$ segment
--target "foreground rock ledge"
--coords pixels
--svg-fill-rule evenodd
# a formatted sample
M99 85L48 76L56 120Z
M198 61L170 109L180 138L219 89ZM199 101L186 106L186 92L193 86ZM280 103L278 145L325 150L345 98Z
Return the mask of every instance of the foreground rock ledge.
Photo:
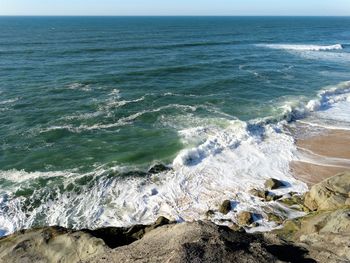
M317 262L308 258L308 250L276 239L267 238L261 234L248 234L244 232L235 232L226 227L218 226L210 222L200 222L171 224L155 228L148 232L140 239L129 244L113 248L107 246L103 240L83 231L72 231L57 227L50 227L18 232L0 241L0 256L1 262L88 262L209 262L293 262Z

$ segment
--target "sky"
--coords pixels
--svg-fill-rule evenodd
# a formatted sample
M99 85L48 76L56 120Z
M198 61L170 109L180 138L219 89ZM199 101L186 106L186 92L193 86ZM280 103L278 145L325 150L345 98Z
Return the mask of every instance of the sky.
M0 0L0 15L120 15L124 16L141 15L151 16L156 15L241 15L292 15L333 16L350 16L350 0L171 0L72 0Z

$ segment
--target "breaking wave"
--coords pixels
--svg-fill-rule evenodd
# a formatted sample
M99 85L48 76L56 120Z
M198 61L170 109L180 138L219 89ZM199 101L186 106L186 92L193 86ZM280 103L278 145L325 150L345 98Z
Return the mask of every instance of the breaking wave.
M274 49L290 50L301 51L322 51L335 50L339 50L343 49L343 46L341 44L327 45L314 45L294 44L259 44L255 46L257 46L269 48Z

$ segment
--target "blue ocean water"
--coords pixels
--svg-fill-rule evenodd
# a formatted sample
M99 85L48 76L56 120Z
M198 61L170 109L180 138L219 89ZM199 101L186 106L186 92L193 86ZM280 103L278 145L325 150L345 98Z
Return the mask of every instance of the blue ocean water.
M238 121L251 136L265 136L265 124L298 118L311 108L310 100L317 99L318 108L325 101L324 97L320 98L320 90L331 87L339 94L349 90L350 44L350 18L345 17L39 17L0 17L0 195L0 228L6 233L31 225L57 224L76 227L143 222L162 212L173 215L182 214L177 210L163 209L161 203L173 202L161 195L154 206L145 201L127 207L123 191L132 191L134 203L143 193L142 187L150 178L145 172L153 163L175 164L174 160L183 160L176 174L186 181L187 167L196 165L221 152L226 147L235 150L244 138L227 139L227 128ZM94 192L94 205L87 203L78 208L84 198ZM195 155L183 155L183 150L195 148ZM158 194L157 187L152 186L150 192ZM207 149L208 137L211 141Z

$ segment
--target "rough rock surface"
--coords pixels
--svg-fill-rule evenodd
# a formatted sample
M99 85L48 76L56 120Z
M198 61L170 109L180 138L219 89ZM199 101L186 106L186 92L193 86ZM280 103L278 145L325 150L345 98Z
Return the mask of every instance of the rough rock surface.
M313 186L305 196L304 205L314 211L304 217L287 221L284 225L283 229L275 231L281 238L289 240L293 242L299 243L306 247L310 250L310 255L319 262L334 263L350 262L350 207L349 203L350 179L350 172L342 173L327 179Z
M77 232L72 231L59 227L46 227L46 228L21 231L0 240L0 262L23 263L37 262L35 263L54 262L66 263L77 262L86 259L92 256L103 252L105 245L103 240L94 237L87 233L81 231Z
M240 212L237 216L237 223L242 226L244 226L252 224L254 221L253 213L247 211L244 211Z
M108 234L100 232L93 234L100 235L101 239L94 236L90 233L83 231L72 231L57 227L49 227L18 232L0 240L0 262L22 262L26 263L33 262L38 263L49 262L71 263L134 262L211 262L245 262L249 263L280 262L316 262L308 257L308 250L276 239L266 238L261 234L249 234L242 231L233 231L227 227L218 226L212 223L199 221L191 223L168 224L150 230L140 239L131 243L113 248L107 245L106 238L111 245L119 242L110 243L115 232L115 239L122 238L121 232L106 230Z
M283 196L279 195L276 195L268 190L252 188L249 192L251 195L256 196L260 198L264 201L270 202L268 201L274 201L279 199Z
M318 210L332 210L340 208L346 206L350 207L350 172L346 172L337 175L333 177L327 179L313 186L310 190L305 196L304 205L313 211Z
M271 179L266 180L264 185L267 189L271 189L271 190L280 188L281 187L285 186L285 184L281 181L277 179L273 178L269 178Z
M264 238L263 235L254 235L241 232L235 232L226 227L221 227L209 222L194 222L192 223L183 223L163 226L148 233L141 239L129 245L107 250L105 253L83 261L91 263L122 262L138 262L142 263L155 262L167 262L171 263L176 262L239 262L262 262L316 262L307 258L307 250L283 242L272 243Z
M331 211L323 211L319 213L315 213L299 219L288 221L285 225L283 229L275 231L279 236L290 241L301 244L310 250L310 255L319 262L331 263L350 262L350 209L348 208Z
M220 213L227 214L231 209L231 204L230 200L224 200L226 201L222 201L224 202L220 205L219 210Z

